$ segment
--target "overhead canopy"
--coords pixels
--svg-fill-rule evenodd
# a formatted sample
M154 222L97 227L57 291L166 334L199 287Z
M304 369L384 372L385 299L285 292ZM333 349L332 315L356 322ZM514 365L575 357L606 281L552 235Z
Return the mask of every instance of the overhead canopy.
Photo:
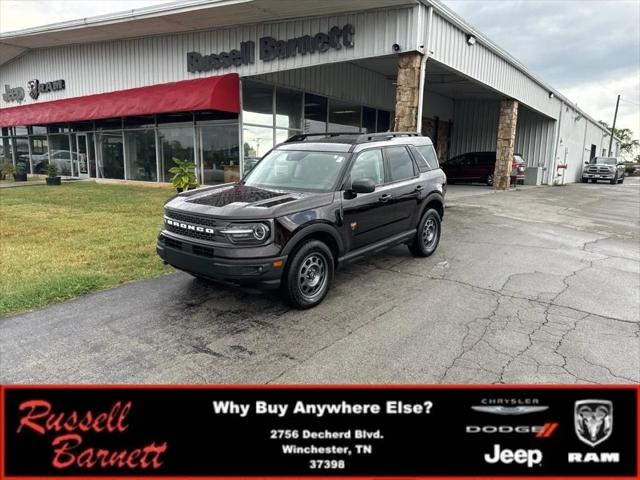
M0 126L4 127L58 123L103 119L117 117L203 110L214 110L238 113L240 108L239 93L239 78L237 74L224 75L149 86L106 93L0 109Z

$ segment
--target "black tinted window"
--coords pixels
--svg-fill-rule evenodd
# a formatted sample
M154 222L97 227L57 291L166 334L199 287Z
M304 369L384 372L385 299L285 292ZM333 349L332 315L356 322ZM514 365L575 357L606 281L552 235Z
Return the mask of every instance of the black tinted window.
M415 173L413 163L408 151L405 147L390 147L385 149L385 154L388 160L389 166L390 181L392 182L414 177Z
M429 145L422 145L418 146L414 146L420 155L416 158L419 168L421 172L433 169L439 168L437 157L433 147Z

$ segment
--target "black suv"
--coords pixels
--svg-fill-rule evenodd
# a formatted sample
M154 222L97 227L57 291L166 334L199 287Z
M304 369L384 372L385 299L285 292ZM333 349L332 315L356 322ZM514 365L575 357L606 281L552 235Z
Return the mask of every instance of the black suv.
M414 133L397 132L378 134L298 134L273 149L238 183L201 188L180 194L165 203L164 226L157 240L157 252L166 263L200 278L265 288L280 288L290 305L301 309L313 307L322 301L330 287L337 267L399 244L407 244L412 254L421 257L429 256L436 250L440 237L447 178L440 168L430 139Z

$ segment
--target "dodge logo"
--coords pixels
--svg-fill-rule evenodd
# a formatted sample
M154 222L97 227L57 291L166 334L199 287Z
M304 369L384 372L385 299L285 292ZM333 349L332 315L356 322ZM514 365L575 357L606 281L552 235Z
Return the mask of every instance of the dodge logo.
M575 428L577 436L581 441L593 447L603 442L610 437L613 425L613 406L611 401L596 399L576 401L574 410Z

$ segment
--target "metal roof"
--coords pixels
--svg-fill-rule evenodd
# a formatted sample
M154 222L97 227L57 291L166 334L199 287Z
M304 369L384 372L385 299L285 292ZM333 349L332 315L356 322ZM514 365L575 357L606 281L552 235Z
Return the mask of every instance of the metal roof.
M0 33L0 66L31 49L132 38L217 28L227 26L284 20L290 18L325 15L401 5L416 4L416 0L330 0L312 1L290 0L182 0L176 2L104 15L57 23L22 30Z

